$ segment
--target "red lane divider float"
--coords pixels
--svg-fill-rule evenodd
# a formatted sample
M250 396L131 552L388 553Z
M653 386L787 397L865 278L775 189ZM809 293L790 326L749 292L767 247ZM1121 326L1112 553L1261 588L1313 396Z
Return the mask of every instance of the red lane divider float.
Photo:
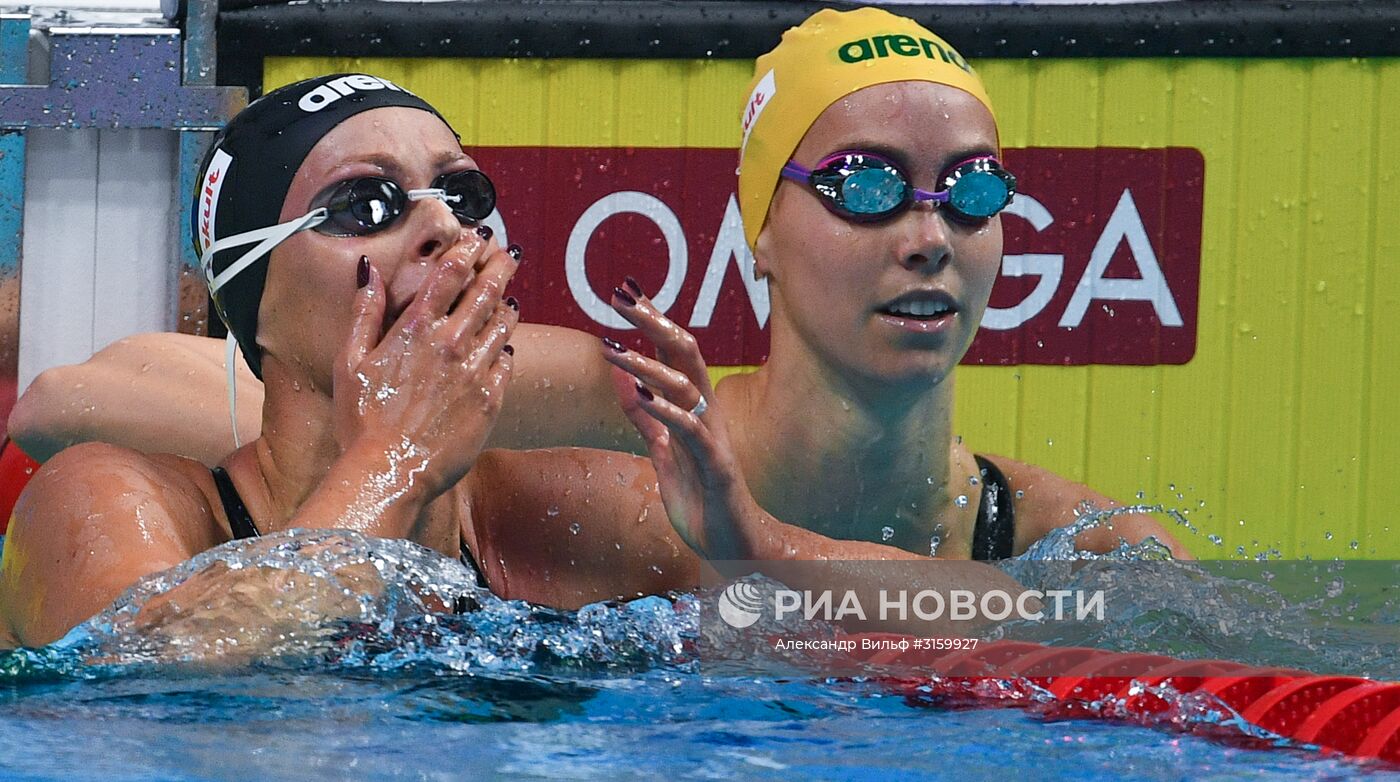
M1186 661L1169 657L1010 641L983 643L970 650L944 651L897 647L903 636L883 634L859 634L846 637L854 642L853 660L870 670L892 670L898 673L878 679L915 705L1038 707L1050 719L1090 718L1126 720L1156 725L1175 724L1165 718L1175 706L1161 695L1165 686L1179 694L1198 693L1215 697L1251 724L1288 739L1357 758L1400 764L1400 684L1347 676L1325 676L1292 669L1255 667L1223 660ZM1233 728L1187 723L1179 726L1221 738L1246 738ZM1045 692L1055 700L1044 703Z

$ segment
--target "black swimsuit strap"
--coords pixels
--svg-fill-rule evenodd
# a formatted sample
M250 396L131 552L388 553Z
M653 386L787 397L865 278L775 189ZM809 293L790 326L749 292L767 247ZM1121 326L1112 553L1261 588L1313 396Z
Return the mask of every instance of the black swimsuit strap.
M235 540L258 537L260 534L230 477L222 467L214 467L211 472L219 493L222 504Z
M1012 495L1006 477L992 462L980 456L975 456L981 472L983 489L974 531L971 559L984 561L1010 558L1013 554L1015 528Z

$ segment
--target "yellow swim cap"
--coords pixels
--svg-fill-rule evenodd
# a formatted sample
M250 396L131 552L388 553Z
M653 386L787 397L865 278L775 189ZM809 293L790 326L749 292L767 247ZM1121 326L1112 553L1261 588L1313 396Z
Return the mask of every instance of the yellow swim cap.
M739 184L739 201L747 243L753 248L766 217L781 170L811 125L825 109L843 96L872 85L900 81L924 81L948 85L966 91L992 110L984 85L969 64L944 40L913 21L874 7L843 12L826 9L815 13L797 27L787 30L776 48L758 58L743 115Z

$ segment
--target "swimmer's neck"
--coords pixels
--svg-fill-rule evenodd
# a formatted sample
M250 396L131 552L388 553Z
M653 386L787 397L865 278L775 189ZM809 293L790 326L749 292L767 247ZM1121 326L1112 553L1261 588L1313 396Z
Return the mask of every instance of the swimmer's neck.
M256 494L265 496L245 498L255 516L259 516L252 500L266 504L261 515L270 514L278 520L290 519L315 489L340 453L340 447L335 438L333 402L328 389L321 389L302 373L288 367L270 355L266 355L263 362L265 390L261 432L258 440L237 452L237 459L246 467L250 458L255 464L261 482Z
M336 435L335 404L328 386L264 353L263 367L266 390L261 438L236 452L226 463L236 482L246 493L243 498L263 534L296 527L359 529L375 536L404 538L454 558L460 554L464 488L461 484L437 496L407 490L396 495L391 507L365 499L358 490L366 481L377 486L397 472L385 447L365 447L366 443L341 443Z
M952 378L904 397L870 391L841 381L839 373L822 369L817 361L789 362L771 361L755 374L732 377L728 394L741 411L729 430L756 501L779 519L833 537L896 544L927 554L927 540L941 521L947 527L968 513L955 509L954 497L968 492L956 490L975 469L970 453L952 437ZM884 527L894 528L897 537L885 540Z

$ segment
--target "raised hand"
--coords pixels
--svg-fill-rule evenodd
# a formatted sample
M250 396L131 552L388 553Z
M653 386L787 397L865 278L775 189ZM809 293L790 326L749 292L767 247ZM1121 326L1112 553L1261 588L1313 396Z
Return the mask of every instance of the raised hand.
M510 374L512 349L507 342L518 320L518 305L512 297L502 301L503 291L518 267L515 257L474 233L463 231L463 240L448 251L424 280L413 300L388 328L384 327L386 291L378 270L362 258L357 270L359 289L354 299L355 314L351 333L335 369L336 436L343 452L361 449L387 454L396 474L386 476L396 489L421 491L426 502L458 482L473 465L495 421Z
M603 355L616 369L613 377L624 412L642 435L658 478L661 495L673 528L692 549L707 559L752 559L767 517L751 496L737 463L706 367L694 336L665 317L642 293L636 282L629 277L623 287L614 288L612 307L644 334L656 347L657 359L628 350L612 340L604 340Z

